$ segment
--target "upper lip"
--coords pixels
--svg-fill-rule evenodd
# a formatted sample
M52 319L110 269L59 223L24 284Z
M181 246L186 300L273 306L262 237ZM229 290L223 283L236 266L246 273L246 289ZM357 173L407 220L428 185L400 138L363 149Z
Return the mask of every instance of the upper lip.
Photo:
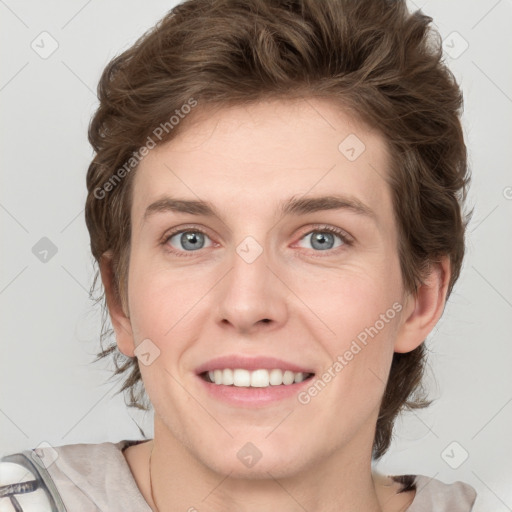
M303 367L297 364L273 357L262 356L256 357L249 357L235 354L218 357L210 360L202 364L196 369L196 373L199 374L217 369L245 369L251 371L261 369L279 369L292 371L296 373L300 372L305 373L315 373L312 369Z

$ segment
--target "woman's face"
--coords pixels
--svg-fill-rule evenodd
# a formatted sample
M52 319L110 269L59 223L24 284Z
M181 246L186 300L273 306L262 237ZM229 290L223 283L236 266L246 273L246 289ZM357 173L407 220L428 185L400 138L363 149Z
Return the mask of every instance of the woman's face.
M153 404L160 431L181 442L198 461L213 470L242 476L271 473L276 477L298 472L343 452L369 458L381 399L384 392L396 340L403 325L406 306L397 250L397 235L390 190L384 179L389 169L389 157L382 137L357 122L325 100L267 102L202 114L174 140L150 151L138 168L133 184L132 227L128 290L131 337L120 341L121 351L138 357L145 388ZM298 381L291 384L267 384L269 378L280 379L280 371L251 373L247 370L297 370L282 376ZM206 382L207 369L216 371L226 384ZM300 382L299 370L315 375ZM242 386L228 385L232 369L235 381ZM256 361L268 357L279 361Z

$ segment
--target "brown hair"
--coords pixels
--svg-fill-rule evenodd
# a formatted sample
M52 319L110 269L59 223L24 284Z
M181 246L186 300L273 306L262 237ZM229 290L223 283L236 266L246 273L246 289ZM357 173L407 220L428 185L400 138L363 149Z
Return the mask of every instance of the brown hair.
M154 138L156 126L166 127L157 144L165 143L187 126L188 117L175 124L169 122L170 116L184 112L183 106L195 101L197 111L206 106L215 108L275 98L323 97L346 109L384 136L393 158L387 179L393 195L394 212L399 232L398 252L405 290L414 294L434 261L447 254L452 265L448 297L459 275L464 253L464 232L471 213L464 219L461 212L470 179L461 123L462 95L454 77L443 62L440 35L429 27L432 19L419 11L410 14L403 0L188 0L176 7L104 69L98 86L99 106L89 126L89 140L96 154L88 169L85 217L91 240L91 249L97 263L107 250L111 255L115 289L119 302L126 306L130 240L131 186L141 148ZM373 458L381 458L391 443L394 419L402 409L428 406L421 384L426 360L424 343L411 352L394 354L388 381L381 405L373 447ZM96 360L112 355L116 368L114 375L128 373L120 391L130 390L130 405L147 410L149 405L136 359L120 354L115 342L105 349L102 342L114 333L107 327L108 311L104 300L101 351ZM97 270L91 290L91 298L99 275ZM103 293L95 302L106 298Z

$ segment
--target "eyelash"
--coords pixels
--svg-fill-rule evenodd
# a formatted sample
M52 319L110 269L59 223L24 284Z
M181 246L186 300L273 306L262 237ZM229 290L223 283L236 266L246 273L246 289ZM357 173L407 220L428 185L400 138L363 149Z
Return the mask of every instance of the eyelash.
M343 245L334 249L330 249L325 251L330 255L337 252L347 246L351 247L354 243L354 240L344 231L338 228L335 228L331 226L318 225L302 235L299 240L301 240L305 237L313 233L318 232L322 233L326 232L337 235L343 243ZM174 249L170 249L168 243L171 238L177 234L189 232L195 232L203 234L209 237L208 233L199 228L193 227L187 227L178 229L165 234L161 243L162 245L168 253L181 257L189 257L193 256L195 252L199 252L201 250L193 251L179 251ZM324 251L313 251L319 253ZM319 255L317 257L324 257Z

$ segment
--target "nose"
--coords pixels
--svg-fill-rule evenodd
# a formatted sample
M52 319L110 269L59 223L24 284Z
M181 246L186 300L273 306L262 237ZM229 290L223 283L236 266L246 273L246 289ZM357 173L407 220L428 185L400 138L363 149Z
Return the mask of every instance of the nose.
M284 324L288 314L287 299L288 291L277 269L277 264L270 262L266 251L253 240L245 244L240 244L234 252L231 261L231 268L219 284L217 296L217 321L224 329L230 328L240 334L250 334L262 329L268 330L278 328Z

